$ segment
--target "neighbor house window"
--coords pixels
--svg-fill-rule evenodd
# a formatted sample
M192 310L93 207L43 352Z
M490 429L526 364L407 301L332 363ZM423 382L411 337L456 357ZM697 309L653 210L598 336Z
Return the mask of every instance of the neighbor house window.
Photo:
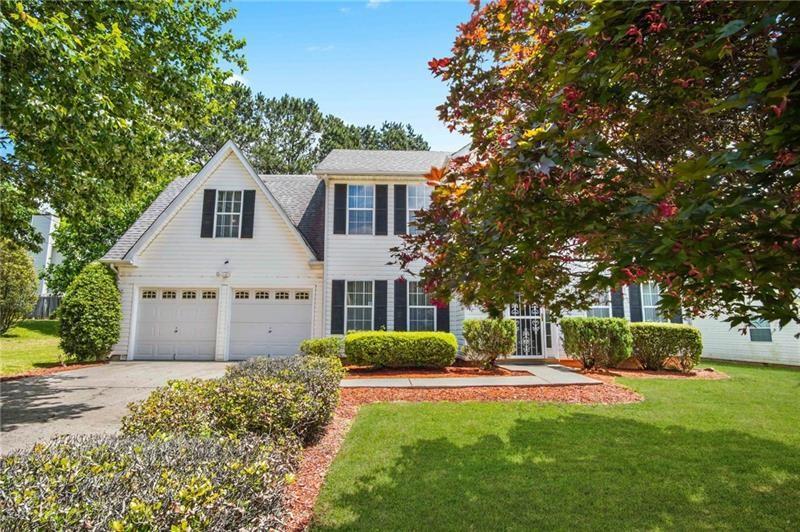
M424 184L418 184L407 186L407 207L408 211L407 218L407 230L409 234L415 234L419 231L416 225L417 213L418 210L425 209L429 207L431 199L431 192L429 187Z
M435 330L435 319L436 307L432 304L430 296L426 294L421 283L414 281L408 281L408 331L431 331Z
M348 281L346 289L346 331L359 330L373 330L373 281Z
M643 316L643 320L649 322L664 322L668 321L658 313L658 305L660 301L660 289L657 283L649 282L648 283L640 285L641 291L641 299Z
M242 205L242 191L236 191L218 190L217 194L215 224L215 236L226 238L238 238L240 234L240 228Z
M751 342L772 342L772 333L769 321L759 319L752 322L749 328L749 334Z
M587 312L587 317L602 318L608 318L612 316L611 307L611 301L610 292L606 291L596 296L594 302Z
M374 204L374 187L371 185L348 185L348 234L373 234Z

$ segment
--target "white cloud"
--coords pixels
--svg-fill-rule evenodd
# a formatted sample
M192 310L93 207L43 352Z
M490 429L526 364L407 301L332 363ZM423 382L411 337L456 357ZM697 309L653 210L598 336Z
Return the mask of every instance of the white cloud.
M306 51L314 53L315 52L327 52L331 51L335 48L332 44L327 44L329 45L314 45L308 46L306 47Z
M248 87L250 83L248 79L241 75L236 73L234 73L226 79L224 83L231 85L237 82L242 84Z
M368 1L365 7L374 9L378 8L381 4L386 3L390 0L368 0Z
M341 13L346 14L350 12L352 8L348 7L341 7L337 10Z

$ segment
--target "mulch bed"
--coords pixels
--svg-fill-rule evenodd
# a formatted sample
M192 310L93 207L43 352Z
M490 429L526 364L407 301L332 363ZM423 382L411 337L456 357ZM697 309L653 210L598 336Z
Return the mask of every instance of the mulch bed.
M38 368L27 371L24 373L0 377L0 382L10 381L15 380L32 377L39 377L62 372L75 370L87 367L100 365L109 363L107 361L96 361L94 362L78 363L42 368Z
M529 401L592 404L619 404L643 401L642 396L623 386L606 382L600 385L582 385L515 387L424 388L417 389L399 388L345 388L341 390L341 399L334 418L319 441L305 450L293 484L289 488L287 495L287 507L289 515L286 528L291 531L307 530L313 515L313 508L327 472L341 445L361 405L379 402L396 402Z
M692 380L722 380L730 378L726 373L718 371L712 368L705 368L685 373L673 370L661 370L657 371L638 369L616 369L583 372L587 375L600 380L602 376L611 377L642 378L671 379Z
M498 367L487 369L478 367L460 366L451 366L443 368L379 368L360 366L346 366L347 374L345 378L350 379L387 378L434 378L498 376L512 376L516 375L525 376L531 375L524 371L513 371Z

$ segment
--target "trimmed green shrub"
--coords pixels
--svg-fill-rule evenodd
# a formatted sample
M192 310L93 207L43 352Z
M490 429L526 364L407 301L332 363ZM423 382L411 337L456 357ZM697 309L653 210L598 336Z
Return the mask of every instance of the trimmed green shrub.
M60 322L61 340L60 344L67 356L81 360L95 359L107 356L119 338L121 314L120 295L113 272L105 265L95 262L87 265L68 287L58 310Z
M466 359L480 362L485 367L491 367L498 357L512 354L516 347L516 322L511 319L468 319L463 322L463 335L466 342L463 352Z
M300 345L300 352L304 355L308 356L331 357L339 357L342 355L344 342L343 338L338 336L330 336L332 337L310 339L304 340Z
M340 381L346 374L339 357L296 356L282 359L272 359L264 357L253 358L228 368L226 374L226 378L233 379L248 377L274 378L283 381L301 384L310 396L315 408L306 414L304 429L308 439L313 439L320 435L327 424L332 418L340 397Z
M241 434L252 433L280 438L286 436L296 436L305 441L309 436L309 430L315 423L317 406L302 384L287 382L272 377L245 376L234 379L227 378L206 380L198 379L170 381L166 387L156 389L145 400L129 404L130 413L122 419L122 432L128 434L142 434L153 435L178 433L199 436Z
M678 359L682 371L688 372L699 362L702 351L702 338L699 330L688 325L665 323L631 323L631 329L633 340L633 356L645 369L654 370L663 369L667 361L672 358Z
M603 318L570 317L561 319L559 324L564 337L564 349L567 355L581 361L585 369L614 367L631 356L633 342L629 321L619 318Z
M366 331L348 333L345 339L345 357L351 364L381 367L444 367L454 364L457 348L457 341L452 333L436 332L405 332Z
M28 451L14 453L0 458L0 530L265 530L280 529L285 516L283 498L286 485L292 481L299 448L283 443L277 445L261 437L192 439L181 437L158 439L104 435L66 437L47 444L38 444Z
M10 328L30 314L33 310L38 298L37 289L38 285L35 269L31 258L25 250L4 239L0 239L0 334L5 334Z

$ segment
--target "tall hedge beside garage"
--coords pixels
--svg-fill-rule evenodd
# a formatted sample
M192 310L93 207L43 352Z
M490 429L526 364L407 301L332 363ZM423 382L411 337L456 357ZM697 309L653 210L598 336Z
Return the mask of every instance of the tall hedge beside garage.
M627 320L619 318L604 318L570 317L559 320L564 340L564 349L567 355L581 361L584 368L595 368L614 367L631 356L633 340L630 325Z
M95 262L87 265L67 288L58 311L61 334L61 347L68 356L79 360L90 360L107 356L119 337L122 314L121 310L120 293L116 285L115 275L108 266Z
M359 365L396 368L401 367L445 367L454 364L457 350L457 342L454 334L442 332L401 332L379 331L350 332L345 338L345 357L349 363Z

